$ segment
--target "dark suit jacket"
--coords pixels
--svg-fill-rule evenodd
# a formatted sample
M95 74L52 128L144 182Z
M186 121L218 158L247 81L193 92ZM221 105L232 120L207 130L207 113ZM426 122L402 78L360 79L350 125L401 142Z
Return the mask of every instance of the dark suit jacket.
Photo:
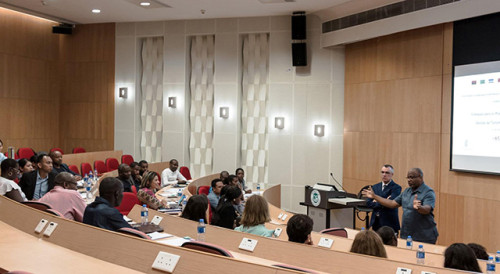
M34 171L28 173L24 173L20 180L19 185L24 193L26 197L29 201L33 199L36 184L37 174L38 170L34 170ZM48 176L48 191L50 191L54 186L54 179L57 174L53 172L51 172Z
M108 201L101 197L96 197L94 202L87 206L84 213L83 219L83 223L102 228L114 231L124 227L131 228L130 224L122 218L123 216L116 208L112 207Z
M373 229L377 229L382 226L388 226L393 228L397 233L400 229L400 226L398 214L398 208L393 209L387 208L383 206L378 203L373 201L373 199L368 199L367 204L368 207L373 208L373 212L371 218L370 226L373 226L378 217L378 226ZM390 196L390 200L394 200L398 196L400 195L402 188L392 180L382 192L382 181L372 186L372 189L374 193L384 198L386 198Z

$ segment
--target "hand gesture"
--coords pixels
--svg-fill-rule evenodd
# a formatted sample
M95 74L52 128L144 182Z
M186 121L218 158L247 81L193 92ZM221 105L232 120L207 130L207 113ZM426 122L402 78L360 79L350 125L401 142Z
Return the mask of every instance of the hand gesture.
M421 200L417 200L417 194L415 194L413 201L413 206L415 210L419 210L422 206Z
M371 185L368 189L364 189L362 192L362 194L368 198L372 199L374 198L374 194L372 190Z

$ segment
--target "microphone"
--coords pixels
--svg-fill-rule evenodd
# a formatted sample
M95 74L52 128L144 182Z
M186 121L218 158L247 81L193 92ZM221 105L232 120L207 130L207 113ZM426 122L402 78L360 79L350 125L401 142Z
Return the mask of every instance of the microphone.
M340 188L343 192L346 192L342 186L335 178L333 175L332 171L330 174L330 175Z

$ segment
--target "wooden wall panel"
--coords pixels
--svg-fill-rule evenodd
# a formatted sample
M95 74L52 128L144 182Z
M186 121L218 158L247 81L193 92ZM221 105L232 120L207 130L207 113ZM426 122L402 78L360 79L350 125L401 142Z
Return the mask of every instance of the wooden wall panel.
M498 176L455 172L450 171L450 138L452 79L452 54L453 24L444 24L382 37L346 46L346 86L345 90L344 181L348 190L357 191L363 186L379 181L379 169L382 164L391 163L396 167L395 181L404 188L408 187L405 178L407 169L416 166L421 167L424 172L424 181L436 190L437 200L435 213L440 235L438 244L447 245L456 242L476 242L482 244L492 253L500 244L500 239L493 234L500 226L500 211L494 210L500 206L500 187ZM361 222L357 222L358 228L365 225Z

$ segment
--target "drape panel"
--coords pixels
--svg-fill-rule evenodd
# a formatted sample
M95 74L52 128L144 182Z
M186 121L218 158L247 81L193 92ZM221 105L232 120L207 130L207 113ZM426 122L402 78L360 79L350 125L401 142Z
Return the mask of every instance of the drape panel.
M163 123L162 117L163 101L163 37L144 38L142 45L142 52L141 56L142 64L142 69L141 92L142 96L141 117L141 141L140 145L141 151L141 158L150 162L162 162L161 152Z
M242 122L241 143L241 158L242 167L246 172L246 182L251 186L257 183L267 183L268 173L268 148L269 144L267 130L268 119L267 114L268 89L269 59L269 38L268 34L248 34L243 39L242 98L242 111L241 118Z
M213 149L212 145L213 139L214 109L213 105L214 99L214 49L215 43L213 34L204 36L194 36L191 40L191 66L190 89L191 98L190 115L190 140L189 144L190 160L190 168L192 177L196 178L204 175L212 174L213 158Z

